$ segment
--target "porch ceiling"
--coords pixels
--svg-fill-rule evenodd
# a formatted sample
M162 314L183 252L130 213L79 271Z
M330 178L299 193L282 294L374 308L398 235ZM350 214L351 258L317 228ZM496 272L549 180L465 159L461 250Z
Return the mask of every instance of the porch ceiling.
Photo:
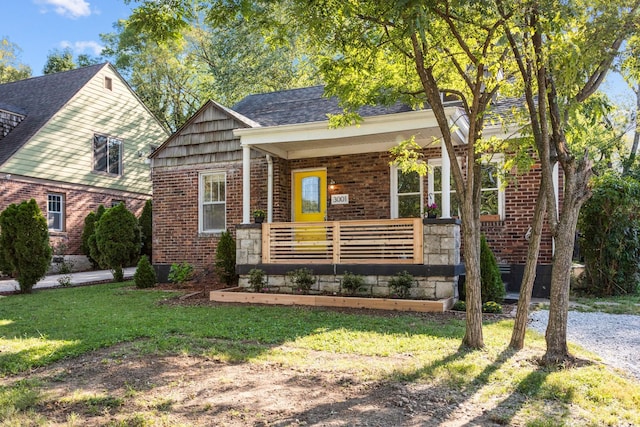
M242 146L250 146L282 159L294 159L388 151L392 147L414 135L417 142L421 145L438 144L441 133L431 109L379 116L366 117L359 126L350 126L334 129L328 127L328 121L278 126L236 129L233 134L240 137ZM452 107L447 109L448 116L452 118L456 109ZM456 142L461 143L463 139L458 137Z

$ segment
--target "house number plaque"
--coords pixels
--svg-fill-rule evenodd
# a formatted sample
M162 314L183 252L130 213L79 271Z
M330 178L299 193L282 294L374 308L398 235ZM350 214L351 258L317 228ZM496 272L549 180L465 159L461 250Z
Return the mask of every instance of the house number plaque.
M331 195L331 204L334 205L348 204L349 202L349 195L347 194L334 194L336 195Z

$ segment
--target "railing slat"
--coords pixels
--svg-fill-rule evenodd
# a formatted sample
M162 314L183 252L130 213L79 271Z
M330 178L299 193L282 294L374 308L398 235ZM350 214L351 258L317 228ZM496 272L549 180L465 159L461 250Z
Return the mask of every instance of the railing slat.
M263 224L263 263L331 263L338 264L342 262L357 263L389 263L406 264L411 263L422 264L422 223L420 219L374 220L341 221L300 223L273 223Z

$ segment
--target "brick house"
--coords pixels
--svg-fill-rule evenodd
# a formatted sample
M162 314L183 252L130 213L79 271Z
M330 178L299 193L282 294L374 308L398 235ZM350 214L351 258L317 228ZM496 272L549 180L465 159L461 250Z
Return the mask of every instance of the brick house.
M48 220L52 245L65 245L67 255L81 255L81 236L85 217L102 203L106 208L123 201L127 208L138 215L152 192L148 157L152 146L158 146L169 135L115 69L106 63L4 84L0 84L0 211L11 204L34 198Z
M451 179L446 151L437 140L439 130L431 110L412 111L408 106L398 104L391 107L365 107L360 112L364 119L360 125L334 129L328 127L327 114L339 114L341 110L336 99L323 97L323 88L318 86L249 96L230 109L210 101L151 155L154 196L154 265L161 278L166 278L171 263L187 261L202 269L212 265L220 232L228 228L237 236L238 271L241 275L257 265L274 276L301 265L311 265L320 276L335 280L345 271L386 276L405 269L419 277L437 276L439 280L456 283L464 268L459 258L442 255L460 249L455 193L447 183ZM494 158L483 170L483 194L482 225L488 241L500 263L505 281L511 288L519 286L527 251L527 236L539 183L539 170L534 169L507 186L502 186L494 164L502 158ZM428 176L422 178L414 173L405 174L390 165L389 149L412 135L425 149L425 157L431 166ZM547 294L552 248L549 233L543 237L535 294ZM440 219L422 221L403 237L390 237L406 218L419 218L429 202L438 203ZM267 212L266 224L252 225L252 212L256 208ZM456 134L458 153L465 153L464 124ZM460 111L452 101L446 108L450 118L460 121ZM352 230L346 241L353 241L359 234L368 238L355 244L340 242L348 229ZM502 128L487 126L485 135L504 136ZM431 233L447 235L435 250Z

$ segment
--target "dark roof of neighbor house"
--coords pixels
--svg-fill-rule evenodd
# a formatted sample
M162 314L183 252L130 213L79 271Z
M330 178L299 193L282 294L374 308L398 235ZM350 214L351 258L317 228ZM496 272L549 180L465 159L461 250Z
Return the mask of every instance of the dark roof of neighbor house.
M338 105L338 99L334 97L323 97L324 89L323 85L303 88L286 90L268 93L249 95L232 107L233 110L263 126L272 126L305 123L328 120L327 114L339 114L343 112L342 108ZM362 117L413 111L410 106L401 103L397 103L391 106L364 106L358 112Z
M10 157L35 135L78 91L108 63L103 63L86 67L3 84L0 84L0 104L6 106L8 110L24 115L25 117L19 124L4 137L0 143L0 165L7 161Z

